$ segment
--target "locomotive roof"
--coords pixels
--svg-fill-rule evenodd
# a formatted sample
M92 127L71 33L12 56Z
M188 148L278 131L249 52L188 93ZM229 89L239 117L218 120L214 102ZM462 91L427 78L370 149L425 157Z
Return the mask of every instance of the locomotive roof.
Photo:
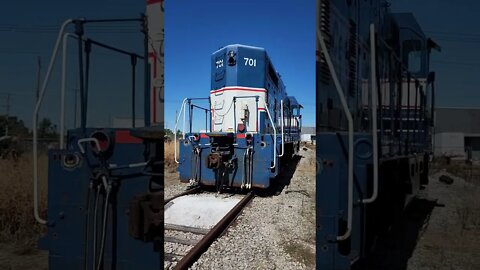
M395 20L400 28L406 28L410 29L414 31L420 35L425 39L426 39L428 47L434 49L438 51L441 51L441 47L434 41L430 38L427 39L426 35L425 34L412 13L392 13L392 15Z
M248 48L258 50L265 51L265 49L261 47L257 47L248 45L238 44L231 44L224 46L215 51L213 54L215 54L220 51L228 47L232 47L236 46L237 47Z
M421 36L425 38L425 34L412 13L392 13L393 16L397 22L400 28L409 28L421 35Z
M287 99L289 99L291 107L297 108L296 107L302 108L304 107L300 104L298 102L294 96L287 96Z

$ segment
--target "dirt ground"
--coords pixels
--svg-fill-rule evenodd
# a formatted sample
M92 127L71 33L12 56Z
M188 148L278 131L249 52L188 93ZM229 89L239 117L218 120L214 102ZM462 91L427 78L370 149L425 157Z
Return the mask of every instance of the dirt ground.
M217 239L190 269L290 269L294 270L301 269L315 269L315 148L311 144L306 147L301 147L299 153L286 164L279 176L271 180L271 186L269 190L255 190L256 196L237 218L233 224L223 236Z
M433 174L431 180L431 184L428 188L427 195L423 198L419 198L428 202L432 206L432 211L429 218L424 224L416 247L408 264L408 269L423 270L449 270L453 269L472 270L480 269L480 218L480 187L478 183L465 181L464 179L454 176L444 171ZM438 178L443 175L449 176L455 181L451 184L443 183Z
M429 184L410 205L407 209L402 222L393 228L387 236L379 240L375 253L364 268L370 270L451 270L475 270L480 269L480 215L480 178L470 177L468 181L449 173L452 169L441 166L431 173ZM449 176L453 183L440 181L440 176Z
M0 243L0 269L5 270L48 270L48 252L46 251L37 250L33 247L29 249L22 245L21 247L17 244Z
M430 177L430 183L412 203L405 213L404 221L394 228L388 236L379 240L376 254L368 263L368 270L453 270L475 270L480 269L480 218L480 170L473 170L474 173L465 166L450 166L442 164L433 171ZM29 244L8 242L2 241L0 245L0 270L48 270L48 252L35 250L35 241ZM178 175L172 170L165 176L166 186L178 187L171 189L171 195L181 192L186 185L178 185ZM442 175L450 176L454 181L450 184L440 181ZM169 197L166 191L165 196Z

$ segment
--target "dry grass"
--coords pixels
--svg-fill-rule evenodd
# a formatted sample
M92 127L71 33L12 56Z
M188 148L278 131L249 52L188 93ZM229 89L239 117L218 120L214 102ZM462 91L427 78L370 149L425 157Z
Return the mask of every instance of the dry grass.
M176 169L177 165L175 162L174 157L174 143L172 142L166 142L164 145L164 166L165 172L174 173ZM177 155L178 153L178 147L177 149Z
M25 153L17 161L9 160L0 160L0 242L6 242L18 244L19 248L23 252L30 247L33 248L36 240L42 232L43 227L35 221L33 213L33 193L32 170L32 157L30 153ZM40 208L42 216L46 216L47 186L47 163L48 159L46 154L39 154L40 202Z
M315 253L310 249L301 244L293 242L288 242L290 243L285 243L284 248L285 251L294 259L299 262L303 263L307 268L308 269L313 269L315 266Z
M478 200L478 196L480 193L480 187L476 186L465 186L461 192L462 196L461 205L457 210L457 214L460 222L461 228L461 234L468 233L469 231L476 230L480 229L480 201Z
M438 171L444 170L449 173L461 178L468 182L478 185L480 185L480 165L478 162L472 163L468 163L464 161L454 160L449 160L446 158L440 157L435 159L431 166L432 173Z

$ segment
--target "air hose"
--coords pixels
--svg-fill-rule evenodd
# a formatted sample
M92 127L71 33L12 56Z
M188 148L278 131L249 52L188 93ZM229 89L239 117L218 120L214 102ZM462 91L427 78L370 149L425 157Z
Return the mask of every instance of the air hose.
M102 231L100 248L99 253L99 258L97 268L97 270L100 270L102 265L105 246L106 237L107 221L108 218L109 200L111 192L111 183L108 183L105 188L106 193L105 197L105 201L104 205ZM107 183L107 180L105 176L101 176L104 183Z

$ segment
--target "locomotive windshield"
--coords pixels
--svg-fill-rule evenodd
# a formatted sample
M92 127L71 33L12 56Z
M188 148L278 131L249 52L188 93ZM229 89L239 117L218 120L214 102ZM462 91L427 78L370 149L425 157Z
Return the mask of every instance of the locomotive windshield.
M408 40L403 42L403 61L407 67L409 72L414 73L419 73L424 69L423 64L426 57L426 52L420 40L415 40L411 39L413 40Z

